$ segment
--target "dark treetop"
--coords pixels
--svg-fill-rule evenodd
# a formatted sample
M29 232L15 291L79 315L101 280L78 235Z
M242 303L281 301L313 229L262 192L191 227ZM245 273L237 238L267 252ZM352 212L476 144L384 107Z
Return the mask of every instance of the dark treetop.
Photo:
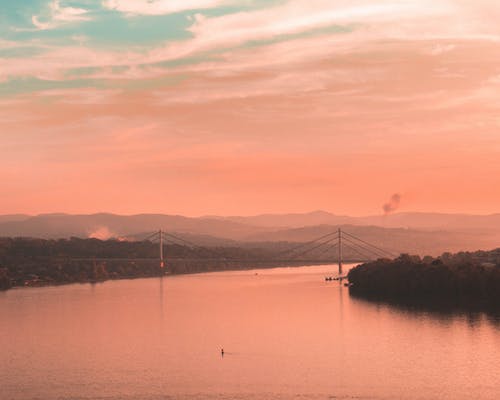
M350 270L348 276L352 293L368 297L390 300L398 302L410 302L416 300L442 300L458 303L471 303L497 306L500 302L500 249L491 251L461 252L456 254L444 253L441 257L434 258L427 256L422 259L417 256L402 255L395 259L381 259L360 265Z

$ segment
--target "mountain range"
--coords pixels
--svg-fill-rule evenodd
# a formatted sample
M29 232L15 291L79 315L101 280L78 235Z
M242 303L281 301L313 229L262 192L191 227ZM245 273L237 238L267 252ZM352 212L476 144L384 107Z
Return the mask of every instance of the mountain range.
M396 252L402 251L421 254L438 254L444 251L473 250L498 247L500 243L500 214L480 215L434 213L398 213L387 215L361 217L343 216L323 211L315 211L308 213L282 214L265 214L253 216L216 216L188 217L177 215L153 214L141 214L128 216L105 213L82 215L58 214L44 214L33 216L20 214L10 215L0 215L0 236L25 236L43 238L92 237L101 239L114 238L142 239L149 233L161 229L203 245L242 245L246 246L274 242L301 242L310 240L341 227L345 230L375 244Z

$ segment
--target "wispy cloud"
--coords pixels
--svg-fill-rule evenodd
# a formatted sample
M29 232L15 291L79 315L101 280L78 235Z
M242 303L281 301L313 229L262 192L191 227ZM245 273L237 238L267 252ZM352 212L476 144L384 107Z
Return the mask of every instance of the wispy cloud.
M88 14L88 10L82 9L83 8L67 7L61 6L60 0L53 0L49 5L49 15L45 18L39 15L32 15L32 22L35 27L41 30L45 30L57 28L58 26L69 23L83 21L87 21L91 19Z
M468 40L500 37L500 28L496 34L488 15L479 13L474 7L461 2L454 3L447 0L382 0L376 3L366 0L288 0L265 8L255 9L209 17L199 14L193 16L191 25L188 29L193 37L182 40L169 40L149 51L134 48L120 51L109 51L93 48L91 44L79 39L80 48L64 47L45 52L41 56L15 60L3 65L0 76L34 76L58 79L66 69L84 67L129 66L151 64L202 56L208 52L223 54L229 49L233 51L244 51L245 44L263 42L258 47L266 47L265 42L271 40L292 44L289 49L294 58L298 57L297 48L304 59L311 55L319 57L348 49L359 49L381 40L401 40L408 41L449 39L454 40ZM172 12L176 10L216 7L230 0L104 0L105 7L131 14L149 15ZM51 29L66 23L89 20L88 10L61 5L61 0L53 0L50 4L50 13L44 20L41 15L33 16L33 22L40 29ZM333 31L325 35L317 35L303 47L300 35L320 29L332 27ZM430 52L436 54L451 51L453 44L441 45L437 43ZM276 63L277 57L270 56L258 61L259 65ZM156 75L158 69L140 69L140 75L147 77L148 70ZM463 21L466 12L472 16L468 23ZM350 27L336 31L336 27ZM217 67L226 69L222 62Z
M428 8L414 2L381 1L376 4L370 4L359 2L346 3L327 0L313 0L309 1L291 0L285 4L258 11L249 11L226 15L215 18L204 18L199 16L189 30L198 38L210 43L219 42L230 42L265 39L279 35L294 34L335 24L367 23L372 22L385 22L405 18L418 18L424 15L434 14L439 11L436 7Z
M164 209L167 197L169 212L209 212L234 203L234 212L255 211L261 207L284 208L335 207L336 211L379 212L379 204L364 196L383 198L398 188L406 197L426 186L429 207L449 206L451 201L483 205L485 209L498 210L500 191L491 191L498 186L500 137L500 8L497 0L239 0L226 7L228 0L104 0L37 0L32 22L18 19L23 7L12 1L10 24L0 42L0 146L3 150L0 173L4 193L2 207L7 210L38 212L73 205L73 211L109 209L119 212ZM12 25L27 23L31 31L20 34ZM337 193L350 193L345 199Z
M191 10L199 10L219 7L227 4L234 3L234 1L228 0L104 0L102 3L105 8L121 12L131 16L138 15L166 15Z
M392 31L391 24L400 25L402 21L410 21L441 17L451 10L445 3L430 4L428 0L399 2L386 0L374 5L364 1L346 2L342 1L334 2L327 0L291 0L263 9L245 11L208 18L202 14L195 14L192 25L187 30L193 34L192 40L170 43L149 53L151 57L157 59L172 59L189 56L198 52L209 51L216 49L240 46L250 42L270 40L281 37L285 40L287 35L298 35L320 29L332 27L336 25L345 27L356 26L355 31L362 28L366 31L365 40L375 40L383 36L390 36Z
M382 0L375 4L368 0L289 0L266 7L208 17L199 13L194 15L189 30L191 38L166 42L149 51L134 48L118 51L92 47L92 42L80 34L71 36L80 46L48 47L43 53L27 58L13 58L4 60L0 73L0 80L5 81L14 77L24 77L55 81L82 79L106 82L109 88L120 88L120 80L134 80L139 88L141 79L148 86L147 81L186 74L189 82L186 92L173 93L165 100L163 87L155 87L155 93L161 93L162 101L194 102L229 98L320 90L334 82L348 83L354 79L376 79L377 69L388 69L384 62L365 68L362 76L351 70L349 74L339 68L323 70L319 63L347 57L351 54L377 53L391 46L393 56L403 51L437 58L463 50L460 41L496 36L488 14L479 13L480 7L475 8L462 1L436 0ZM104 0L104 6L126 13L146 15L171 12L175 10L217 7L229 0ZM89 19L87 10L62 5L60 0L50 2L50 15L46 22L36 19L40 29L50 29L64 23ZM449 77L464 73L456 64L439 66ZM461 22L466 12L473 16L469 22ZM89 69L73 76L70 70ZM12 46L11 42L0 42L0 46ZM167 65L178 60L183 60L176 66Z

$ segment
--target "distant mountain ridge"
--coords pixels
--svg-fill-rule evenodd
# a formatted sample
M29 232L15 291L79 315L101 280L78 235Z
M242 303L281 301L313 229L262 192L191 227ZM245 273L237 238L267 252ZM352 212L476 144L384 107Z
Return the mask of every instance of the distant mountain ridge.
M205 235L218 236L231 239L238 239L265 229L252 227L245 224L217 219L201 218L195 218L173 215L151 214L142 214L127 216L103 213L85 215L53 214L44 214L19 220L8 220L0 223L0 236L26 236L43 238L78 237L96 237L101 238L126 236L161 229L178 232Z
M20 214L0 216L0 236L20 236L42 238L93 237L101 239L116 238L139 239L144 235L162 228L171 233L181 234L185 238L203 245L238 246L248 246L252 243L291 242L308 241L336 229L340 226L374 243L395 251L436 254L443 251L475 250L492 248L500 246L500 214L478 215L432 213L397 213L383 216L354 217L337 215L323 211L315 211L308 213L282 214L265 214L254 216L218 216L188 217L177 215L154 214L120 215L105 213L82 215L58 214L46 214L31 216Z
M362 225L366 226L370 225L394 228L435 229L451 229L470 230L487 229L500 230L500 213L485 215L459 214L412 212L395 213L386 215L382 215L355 217L334 214L320 210L307 213L281 214L264 214L253 216L233 216L223 217L213 216L209 218L220 219L257 226L266 227L299 227L325 224L336 225L348 224L349 225Z
M264 214L253 216L229 216L225 217L217 216L210 216L206 218L213 218L247 224L255 226L274 228L291 227L299 227L317 225L328 224L332 225L351 224L356 220L356 217L340 216L324 211L319 210L314 212L304 213L276 214Z
M6 215L0 215L0 223L7 222L22 221L31 218L31 216L30 215L22 214L8 214Z

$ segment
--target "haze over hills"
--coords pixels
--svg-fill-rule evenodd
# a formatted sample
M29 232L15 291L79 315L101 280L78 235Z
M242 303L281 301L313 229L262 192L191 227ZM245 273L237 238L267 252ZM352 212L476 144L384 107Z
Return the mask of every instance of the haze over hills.
M247 224L260 227L276 228L277 227L301 227L327 224L332 225L351 224L355 224L356 218L354 217L336 215L325 211L318 210L313 212L305 213L281 214L264 214L253 216L230 216L226 217L218 216L208 216L205 218L211 218Z
M446 251L455 252L466 250L471 251L481 249L492 249L500 246L500 233L473 232L436 230L420 230L404 228L390 228L374 226L352 225L342 225L338 226L326 225L317 225L297 228L291 228L261 233L246 239L250 241L277 242L306 242L327 234L340 227L344 231L392 253L396 255L403 253L437 256ZM349 246L349 242L344 244Z
M93 237L105 239L111 237L124 237L154 231L160 228L173 232L181 232L202 235L218 236L231 239L240 239L264 229L236 222L205 218L192 218L174 215L144 214L126 216L104 213L85 215L53 214L44 214L20 220L6 220L0 223L0 236L26 236L44 238L83 237Z
M25 214L8 214L6 215L0 215L0 223L7 222L12 221L10 222L18 221L22 221L30 218L30 216Z
M299 227L325 224L336 225L348 224L349 225L371 225L384 227L401 228L430 229L459 230L480 230L485 229L500 230L500 214L482 215L458 214L414 212L392 213L394 214L358 217L342 216L323 211L315 211L308 213L284 214L265 214L254 216L244 217L240 216L220 217L210 217L215 218L258 226L267 227Z
M114 238L141 239L148 233L162 228L171 233L176 233L201 245L234 246L242 246L278 242L304 242L330 232L340 227L372 243L383 247L395 253L404 252L435 255L445 251L488 249L500 246L500 214L486 216L480 215L425 213L398 213L382 216L354 217L337 215L323 211L315 211L310 213L284 214L265 214L254 216L237 216L223 217L219 216L189 217L174 215L152 214L143 214L127 216L104 213L85 215L53 214L44 214L36 216L16 215L8 215L0 216L0 236L25 236L42 238L91 237L102 239Z
M365 224L390 227L408 227L418 229L436 229L473 231L474 230L485 230L500 231L500 214L480 215L456 214L434 213L412 212L399 213L382 216L376 216L361 218Z

